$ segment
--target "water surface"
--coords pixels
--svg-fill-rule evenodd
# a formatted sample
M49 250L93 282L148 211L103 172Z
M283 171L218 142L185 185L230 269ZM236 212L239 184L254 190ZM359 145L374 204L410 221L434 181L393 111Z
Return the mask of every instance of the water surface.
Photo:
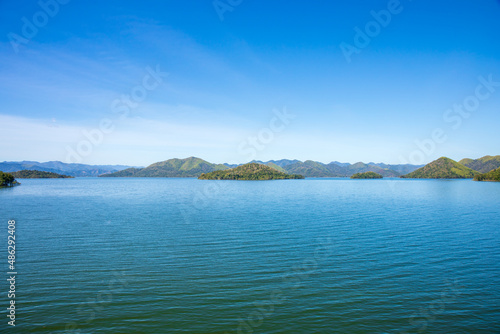
M5 246L7 220L15 219L17 223L17 331L27 333L402 333L498 333L500 329L500 183L483 183L466 180L386 180L315 179L268 181L202 181L194 179L134 178L77 178L73 179L23 180L20 187L0 190L1 214ZM0 324L0 330L8 327L5 318ZM2 294L3 306L8 303L6 294Z

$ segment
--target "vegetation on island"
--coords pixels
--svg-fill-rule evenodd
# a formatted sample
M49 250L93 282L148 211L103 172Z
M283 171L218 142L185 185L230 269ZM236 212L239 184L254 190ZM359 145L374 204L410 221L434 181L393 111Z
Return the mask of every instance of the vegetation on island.
M477 175L474 177L474 181L495 181L500 182L500 168L497 168L497 169L490 171L490 172Z
M0 171L0 188L9 187L10 187L21 184L19 182L15 180L15 178L12 174L8 173L3 173L5 172Z
M351 177L351 179L382 179L383 177L383 176L377 173L369 171L370 172L359 173L353 174Z
M463 159L458 162L463 165L481 173L487 173L500 167L500 155L494 156L489 156L489 155L475 160L471 159Z
M197 177L203 173L213 172L212 171L228 169L228 167L222 164L213 164L199 158L192 157L184 159L172 159L152 164L144 168L130 168L120 171L112 173L100 175L102 177Z
M51 172L48 172L36 170L23 170L19 171L10 173L16 178L24 179L41 178L73 178L73 176L64 175Z
M271 167L257 163L249 163L235 168L204 173L199 176L199 179L204 180L271 180L294 179L304 179L304 176L295 174L289 174L281 172Z
M431 179L465 179L472 178L480 173L467 167L451 159L444 157L438 159L413 172L400 177L403 178Z

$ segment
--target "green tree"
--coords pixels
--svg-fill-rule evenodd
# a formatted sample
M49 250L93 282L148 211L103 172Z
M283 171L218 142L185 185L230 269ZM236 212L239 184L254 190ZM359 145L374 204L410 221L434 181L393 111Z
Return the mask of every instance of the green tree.
M5 172L0 171L0 187L9 187L19 184L15 179L13 175L8 173L3 173Z

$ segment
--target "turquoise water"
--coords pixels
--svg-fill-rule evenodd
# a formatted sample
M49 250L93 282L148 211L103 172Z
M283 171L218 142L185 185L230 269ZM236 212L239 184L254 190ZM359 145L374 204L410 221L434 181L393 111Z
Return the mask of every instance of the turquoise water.
M468 180L373 180L317 179L270 181L202 181L194 179L122 178L78 178L55 180L21 180L22 186L0 191L4 263L2 272L7 273L7 221L15 218L17 239L16 328L12 332L35 333L499 333L500 326L500 183L481 183ZM7 329L6 310L8 303L6 293L1 293L3 314L0 331Z

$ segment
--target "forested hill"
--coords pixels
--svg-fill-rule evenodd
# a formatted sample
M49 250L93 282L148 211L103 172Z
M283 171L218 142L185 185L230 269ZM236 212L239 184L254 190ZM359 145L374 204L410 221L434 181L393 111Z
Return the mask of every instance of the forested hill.
M145 168L131 168L113 173L101 175L101 177L197 177L203 173L213 172L212 171L228 169L227 165L219 164L213 164L199 158L193 157L183 159L172 159L152 164Z
M496 169L500 167L500 155L495 156L485 156L481 158L473 160L474 159L463 159L458 162L465 166L482 173L486 173Z
M464 166L457 162L451 159L444 157L442 157L413 172L400 177L405 178L412 178L435 179L463 179L472 178L479 173L469 168Z

